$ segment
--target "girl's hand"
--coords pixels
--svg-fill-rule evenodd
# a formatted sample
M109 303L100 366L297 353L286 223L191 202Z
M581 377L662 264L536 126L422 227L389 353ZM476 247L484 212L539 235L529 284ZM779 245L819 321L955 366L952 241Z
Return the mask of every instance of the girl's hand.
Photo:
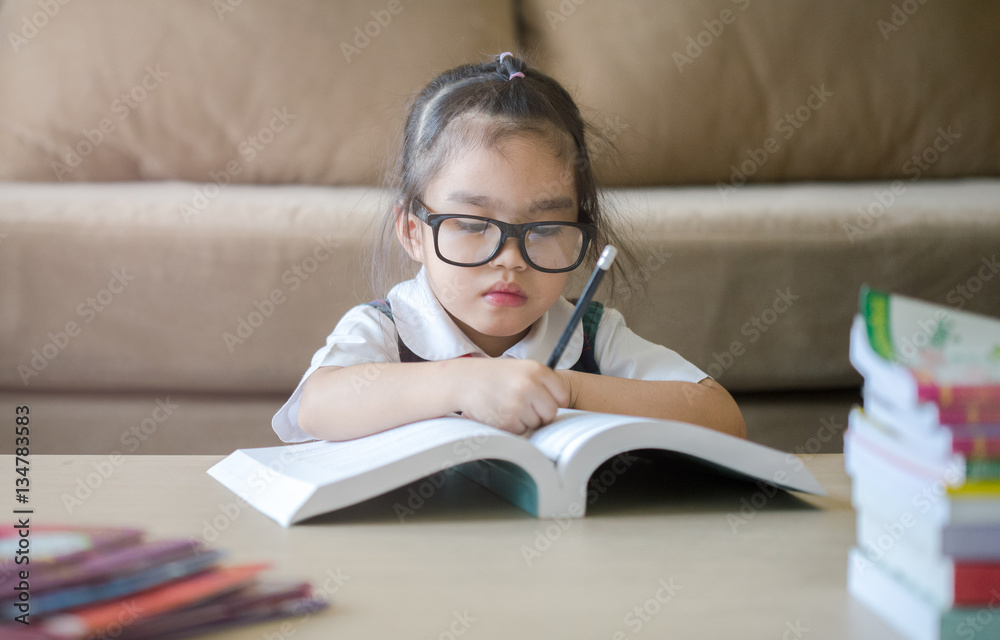
M578 372L567 369L560 369L554 371L563 381L570 392L570 399L568 405L565 407L571 409L576 407L577 400L579 389L579 385L576 381L578 380Z
M515 434L521 435L551 422L556 416L557 409L569 407L571 397L571 390L568 378L535 361L506 358L491 360L480 358L459 358L451 361L455 375L453 387L459 409L466 417Z

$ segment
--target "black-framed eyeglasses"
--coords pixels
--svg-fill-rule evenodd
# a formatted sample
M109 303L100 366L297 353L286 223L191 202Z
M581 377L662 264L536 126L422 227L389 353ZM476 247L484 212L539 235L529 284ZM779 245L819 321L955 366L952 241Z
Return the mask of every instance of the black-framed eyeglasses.
M414 216L431 226L437 256L444 262L457 266L475 267L488 263L500 253L508 238L517 238L522 258L533 268L541 272L554 273L570 271L579 266L596 231L595 225L588 223L549 221L511 224L485 217L455 214L434 214L419 199L414 199Z

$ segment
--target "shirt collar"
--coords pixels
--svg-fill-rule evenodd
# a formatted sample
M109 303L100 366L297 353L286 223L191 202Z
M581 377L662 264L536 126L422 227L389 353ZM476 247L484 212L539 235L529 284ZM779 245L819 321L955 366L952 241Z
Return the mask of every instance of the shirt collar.
M425 360L435 361L460 357L469 354L488 357L479 347L474 344L454 322L434 295L427 278L426 269L423 265L414 278L396 285L389 291L388 298L399 337L414 354ZM573 313L574 305L560 296L554 305L534 323L524 338L504 352L501 357L512 357L546 363ZM555 368L564 369L572 367L581 355L584 341L582 326L579 322Z

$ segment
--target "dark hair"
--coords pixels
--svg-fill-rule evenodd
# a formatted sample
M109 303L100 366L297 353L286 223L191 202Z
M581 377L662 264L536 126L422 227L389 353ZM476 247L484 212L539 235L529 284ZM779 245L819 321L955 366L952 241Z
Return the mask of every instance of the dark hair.
M514 135L534 135L551 144L559 156L570 161L577 198L581 221L596 224L597 232L584 263L574 273L591 270L606 243L615 245L619 253L605 282L613 300L621 295L621 287L645 289L645 281L622 283L625 274L636 272L638 264L631 241L606 221L606 203L597 190L587 138L598 140L601 151L614 151L613 143L598 129L585 121L570 94L553 78L528 66L520 59L510 54L501 54L489 62L462 65L440 74L411 99L402 135L402 145L388 186L392 199L376 240L380 245L373 256L372 286L382 296L410 261L395 239L396 206L410 212L414 199L421 198L427 186L455 155L473 144L492 149L504 138Z

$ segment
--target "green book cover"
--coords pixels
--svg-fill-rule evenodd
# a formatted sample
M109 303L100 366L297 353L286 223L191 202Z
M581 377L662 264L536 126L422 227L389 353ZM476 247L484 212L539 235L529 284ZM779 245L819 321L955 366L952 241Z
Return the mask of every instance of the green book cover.
M900 295L883 292L863 285L860 292L859 311L864 320L872 349L885 360L903 365L912 370L950 384L979 384L1000 381L1000 319L977 314Z

